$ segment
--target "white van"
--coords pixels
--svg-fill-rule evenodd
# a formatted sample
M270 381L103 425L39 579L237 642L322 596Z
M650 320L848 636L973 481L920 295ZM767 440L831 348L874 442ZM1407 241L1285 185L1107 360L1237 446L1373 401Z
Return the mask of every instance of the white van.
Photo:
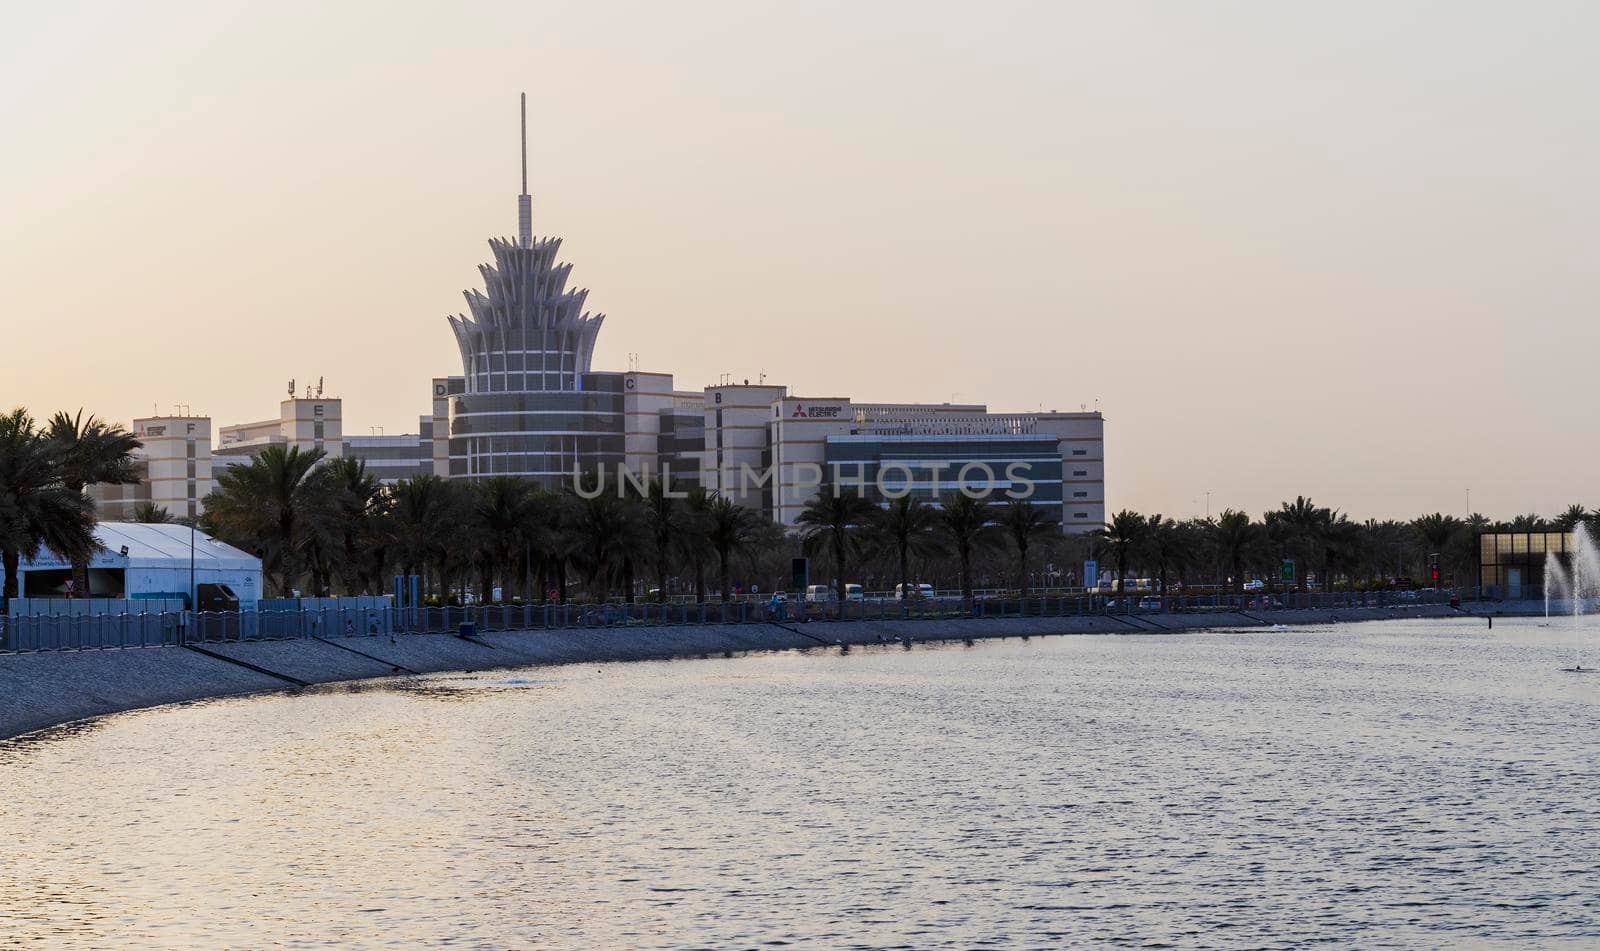
M860 602L864 600L864 591L862 585L855 583L846 583L846 600L852 602Z
M805 597L806 603L828 603L836 600L836 595L832 587L828 585L818 585L814 584L807 586Z
M923 583L912 584L909 600L930 599L934 596L934 589L931 584ZM895 601L907 600L905 591L901 590L906 586L897 584L895 590Z

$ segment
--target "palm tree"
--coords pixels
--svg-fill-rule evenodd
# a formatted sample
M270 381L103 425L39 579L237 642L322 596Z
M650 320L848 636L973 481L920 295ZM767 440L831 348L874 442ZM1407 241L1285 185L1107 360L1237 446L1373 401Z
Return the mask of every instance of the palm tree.
M1285 537L1290 549L1298 556L1301 567L1297 574L1296 581L1300 591L1306 590L1308 570L1312 563L1312 555L1321 553L1324 534L1334 515L1330 509L1316 506L1309 497L1297 496L1294 502L1283 502L1277 514L1280 524L1287 529Z
M1113 515L1110 523L1100 532L1113 557L1117 580L1117 595L1125 593L1125 577L1132 558L1139 553L1146 540L1148 524L1144 517L1130 510L1123 510Z
M502 596L511 588L509 570L521 550L525 539L532 496L529 481L518 477L500 475L474 484L469 499L469 527L479 545L482 564L480 591L484 604L492 600L493 582L498 574L502 581Z
M665 479L657 477L648 484L643 502L646 521L652 546L652 559L656 572L658 601L665 603L667 596L667 582L668 570L672 557L681 547L686 535L687 513Z
M1461 529L1462 521L1455 517L1437 512L1414 519L1410 525L1429 553L1436 553L1441 551Z
M912 590L909 571L909 558L912 553L927 553L934 548L933 531L938 521L937 511L913 496L906 494L890 500L886 507L879 510L875 519L874 534L894 547L898 558L898 579L903 600L909 602Z
M138 523L155 524L170 523L174 521L168 510L149 501L137 503L133 513L133 521Z
M705 563L708 553L712 551L710 534L714 496L703 487L696 484L687 490L688 497L685 501L685 519L682 544L694 572L696 604L702 604L706 601Z
M1321 569L1322 588L1326 592L1332 592L1336 574L1343 574L1348 578L1359 568L1364 544L1364 530L1361 525L1350 520L1345 514L1334 511L1321 533L1322 554Z
M133 453L143 445L136 437L118 425L105 423L91 415L86 418L81 408L76 415L58 411L50 420L44 434L60 448L60 481L66 489L82 494L87 487L97 484L134 484L140 480ZM73 559L71 567L74 589L89 597L88 552Z
M1234 593L1242 592L1245 561L1258 536L1258 529L1247 513L1229 508L1223 512L1216 522L1213 532L1218 554L1227 566Z
M427 569L440 555L443 534L455 508L451 483L440 476L426 474L399 481L388 491L390 502L387 515L388 535L396 545L402 573L407 576L423 575L426 582Z
M1589 520L1589 511L1585 506L1578 504L1572 504L1552 521L1553 526L1558 530L1564 532L1572 532L1576 526Z
M248 464L232 464L216 478L216 486L206 498L207 517L226 538L254 548L267 571L277 575L281 597L290 597L301 566L301 556L314 542L313 533L316 521L326 517L330 507L329 482L319 464L325 453L318 449L302 452L299 447L268 446Z
M837 600L836 611L843 618L847 600L847 579L849 563L858 548L858 535L872 521L878 510L877 506L863 496L857 488L848 488L835 483L824 487L806 505L795 520L804 536L808 553L825 544L831 554L836 573L835 581Z
M1214 524L1208 519L1192 518L1179 523L1176 528L1170 551L1172 566L1177 573L1180 587L1186 590L1189 586L1191 572L1203 566L1214 566L1216 562L1213 542Z
M707 509L705 536L710 546L718 555L720 571L721 601L728 602L730 593L730 559L732 554L743 549L748 543L754 533L756 516L751 510L735 503L726 497L718 495L712 498Z
M340 549L339 569L344 590L348 593L370 592L381 572L384 560L379 537L375 529L388 498L378 478L367 469L365 460L353 456L329 460L326 466L336 517L333 527Z
M1392 520L1368 520L1364 523L1366 572L1369 579L1375 582L1388 578L1399 578L1407 574L1417 536L1410 525Z
M1462 533L1463 523L1456 517L1436 512L1413 520L1411 527L1423 544L1425 553L1438 556L1442 561L1446 556L1456 554L1448 550ZM1430 578L1430 581L1443 580Z
M971 574L971 559L974 552L988 544L992 522L992 509L988 502L958 491L945 499L939 512L939 526L957 555L962 598L970 607L973 597L973 588Z
M1028 595L1028 553L1033 542L1043 540L1059 534L1061 528L1041 507L1035 506L1029 499L1009 499L1000 512L998 523L1017 551L1018 585L1020 599L1026 599Z
M602 491L589 498L577 498L572 503L572 520L569 526L569 537L573 539L577 565L587 570L590 593L598 603L609 600L611 575L638 548L641 534L638 518L629 503L611 491Z
M0 592L4 599L16 598L21 558L35 558L43 546L74 563L88 560L96 548L93 503L80 491L69 488L62 482L62 445L39 433L27 411L18 409L0 417L0 557L4 570L4 585Z
M1164 596L1168 590L1167 579L1169 567L1180 560L1178 523L1158 513L1146 518L1144 547L1155 571L1157 591Z
M551 570L558 557L564 560L567 555L563 519L566 498L546 490L536 482L529 481L526 485L527 494L522 509L522 522L517 533L520 565L519 572L528 601L545 601L548 597Z

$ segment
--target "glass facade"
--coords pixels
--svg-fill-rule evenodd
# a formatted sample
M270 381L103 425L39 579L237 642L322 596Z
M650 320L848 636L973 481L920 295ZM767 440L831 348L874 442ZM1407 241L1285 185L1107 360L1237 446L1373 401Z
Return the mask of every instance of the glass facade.
M674 489L682 490L700 484L700 467L705 444L705 423L703 410L664 410L659 413L658 466L664 471L671 471Z
M881 505L885 500L884 488L895 494L908 488L911 495L930 502L957 489L959 482L974 491L988 490L990 502L1004 503L1014 492L1045 508L1059 521L1063 502L1062 463L1057 441L1054 436L931 436L831 436L826 439L825 458L830 474L836 467L842 481L863 480L867 497Z
M562 392L466 393L453 397L450 418L450 476L464 478L515 475L536 479L552 489L566 483L575 471L613 471L625 458L623 390L616 374L592 374L579 378L585 389Z
M1477 537L1478 586L1485 597L1519 599L1527 598L1540 599L1544 597L1546 581L1545 573L1547 558L1555 559L1565 573L1571 571L1571 555L1575 546L1575 537L1571 532L1553 531L1533 531L1529 532L1484 532Z

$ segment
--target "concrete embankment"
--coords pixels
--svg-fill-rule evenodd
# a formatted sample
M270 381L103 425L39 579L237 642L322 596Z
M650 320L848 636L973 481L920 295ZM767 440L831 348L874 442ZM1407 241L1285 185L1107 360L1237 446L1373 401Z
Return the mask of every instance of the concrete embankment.
M1279 611L1264 615L1249 613L1148 614L1125 617L1100 616L868 621L543 630L481 634L470 638L441 634L210 643L188 648L164 647L0 655L0 739L94 716L178 702L299 688L311 685L384 677L554 664L655 659L880 643L1080 634L1159 634L1206 629L1258 628L1282 624L1320 624L1403 617L1460 617L1462 613L1438 605L1411 608Z

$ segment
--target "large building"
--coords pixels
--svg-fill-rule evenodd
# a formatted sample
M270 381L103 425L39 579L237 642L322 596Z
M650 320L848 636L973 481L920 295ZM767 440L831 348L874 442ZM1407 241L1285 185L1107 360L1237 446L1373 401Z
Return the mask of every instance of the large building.
M432 437L433 416L419 417L419 433L390 435L374 432L368 435L349 435L344 432L342 399L309 394L301 397L291 396L281 402L278 418L221 427L214 457L219 464L247 462L269 445L306 451L321 450L327 458L360 458L381 482L388 484L434 471Z
M992 414L982 404L860 404L843 397L794 397L779 385L726 385L706 388L704 484L786 526L793 526L808 502L832 485L856 486L875 502L910 494L935 505L951 491L965 491L995 500L1025 499L1043 507L1068 531L1089 531L1104 525L1104 420L1099 412Z
M469 313L447 317L462 359L462 377L434 381L435 400L444 397L446 414L442 419L436 402L433 421L446 427L448 440L435 471L453 478L477 479L506 475L526 477L553 488L568 482L574 472L614 472L621 467L643 475L656 472L664 419L675 442L679 439L674 410L680 402L668 373L594 371L590 364L604 315L586 312L587 289L569 287L571 265L558 260L561 238L533 236L531 195L527 191L525 95L523 99L522 192L518 197L519 237L488 241L495 262L479 266L484 288L464 291Z
M98 484L89 488L103 519L131 521L139 517L139 508L147 503L177 519L194 518L204 512L204 499L214 486L214 473L231 464L247 463L269 446L322 451L327 458L359 458L384 485L435 471L432 431L434 416L420 416L418 434L387 435L375 431L369 435L345 435L341 399L309 395L282 400L277 418L220 427L213 444L213 422L209 416L175 415L133 419L132 432L144 445L134 453L139 482L131 485Z
M134 520L141 505L148 504L165 511L173 518L194 518L203 512L203 499L211 489L212 468L211 419L203 416L175 415L133 419L132 431L143 445L134 454L139 483L130 485L98 484L90 488L102 518L109 520Z
M315 390L296 397L293 382L276 418L224 427L212 448L209 419L175 420L194 438L151 442L148 484L126 492L128 507L145 498L173 499L177 512L194 512L209 488L211 465L247 461L269 445L321 450L331 457L360 457L386 484L425 474L467 480L516 475L559 489L582 473L628 474L637 480L665 475L677 490L699 485L790 527L825 485L855 483L876 502L909 493L936 505L952 491L984 492L994 499L1025 498L1043 507L1068 531L1093 531L1105 521L1104 422L1099 412L992 413L984 404L864 403L843 396L801 397L763 379L682 391L667 373L594 370L591 363L604 315L586 311L588 290L570 286L571 265L559 260L560 238L535 238L527 183L526 102L523 98L522 174L517 237L490 239L492 262L479 266L483 288L464 292L468 311L447 318L459 351L462 374L432 379L430 412L420 417L416 435L346 434L341 401Z

